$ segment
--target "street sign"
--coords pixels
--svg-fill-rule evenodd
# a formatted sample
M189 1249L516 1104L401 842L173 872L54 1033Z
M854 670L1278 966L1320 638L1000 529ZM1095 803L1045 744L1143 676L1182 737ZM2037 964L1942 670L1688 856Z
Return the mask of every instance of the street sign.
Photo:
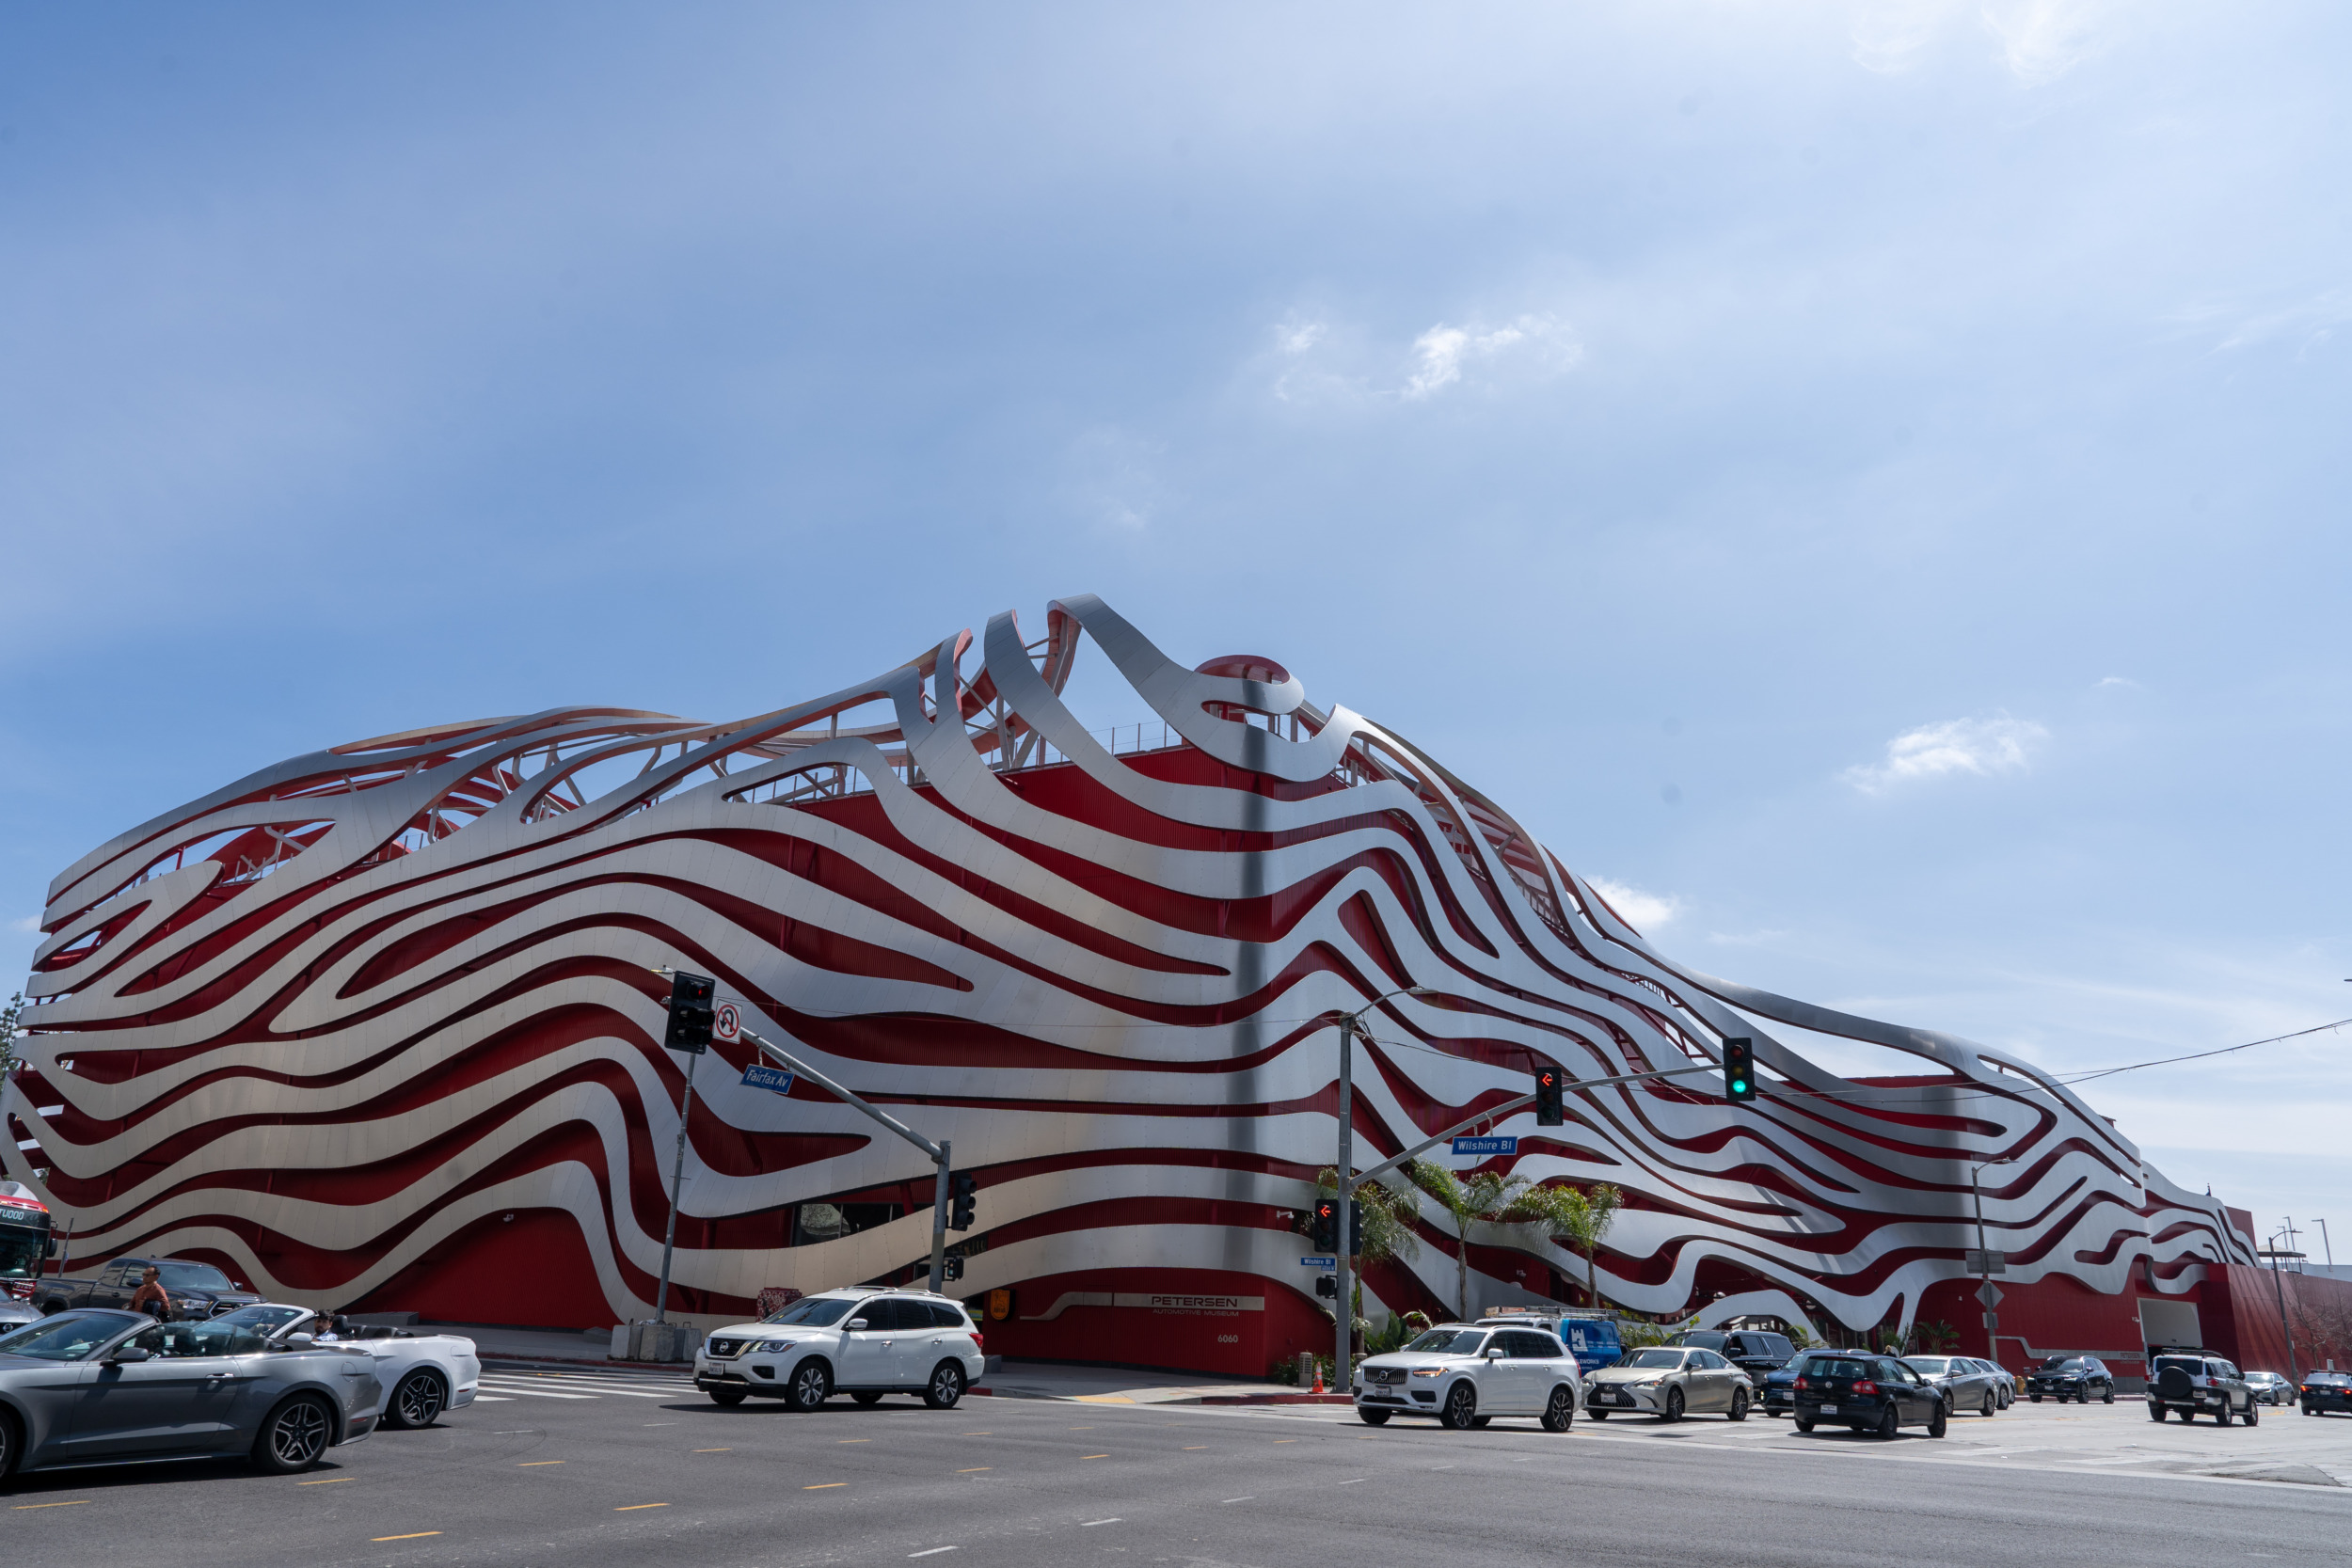
M1303 1256L1298 1259L1301 1266L1324 1269L1334 1269L1336 1265L1336 1258L1331 1256Z
M1977 1293L1989 1308L1996 1307L2003 1294L1999 1288L1988 1281L1982 1284Z
M1452 1151L1454 1155L1502 1156L1516 1155L1518 1139L1515 1136L1457 1136L1452 1140Z
M713 1040L733 1044L740 1038L741 1021L739 1006L734 1002L721 1003L715 1010L711 1033Z
M2006 1251L1967 1249L1964 1254L1964 1268L1967 1273L1982 1275L1998 1275L2006 1273Z
M767 1089L781 1095L788 1093L795 1080L794 1073L755 1062L745 1068L741 1080L744 1085Z

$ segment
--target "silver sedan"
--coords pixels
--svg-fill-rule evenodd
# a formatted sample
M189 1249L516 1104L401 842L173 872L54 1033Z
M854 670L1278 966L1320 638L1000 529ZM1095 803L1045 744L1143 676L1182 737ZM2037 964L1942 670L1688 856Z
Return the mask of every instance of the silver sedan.
M272 1349L253 1328L214 1322L158 1323L146 1315L111 1308L66 1311L0 1337L0 1480L12 1473L86 1465L213 1457L246 1457L267 1472L286 1474L314 1466L328 1447L361 1440L374 1429L384 1392L367 1354L308 1342Z
M1971 1357L1937 1355L1915 1355L1902 1358L1925 1382L1944 1394L1947 1409L1953 1414L1977 1414L1987 1418L1994 1417L2002 1404L1999 1378Z

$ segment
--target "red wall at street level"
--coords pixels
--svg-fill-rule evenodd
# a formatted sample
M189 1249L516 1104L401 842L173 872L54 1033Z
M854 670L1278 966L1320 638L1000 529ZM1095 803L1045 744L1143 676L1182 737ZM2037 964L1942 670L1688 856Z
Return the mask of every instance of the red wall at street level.
M1014 1312L1008 1321L982 1323L987 1353L1031 1360L1097 1362L1263 1378L1275 1363L1309 1349L1328 1354L1334 1338L1331 1323L1306 1294L1259 1275L1221 1271L1168 1269L1109 1269L1041 1276L1016 1285ZM1107 1306L1071 1306L1049 1322L1040 1321L1066 1292L1263 1298L1263 1310L1232 1311Z

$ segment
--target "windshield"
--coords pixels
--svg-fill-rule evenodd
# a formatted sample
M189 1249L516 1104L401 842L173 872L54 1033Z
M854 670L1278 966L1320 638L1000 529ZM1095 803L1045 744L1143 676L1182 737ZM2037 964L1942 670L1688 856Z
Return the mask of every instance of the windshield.
M2044 1371L2077 1371L2084 1369L2084 1362L2077 1358L2054 1357L2046 1359L2041 1370Z
M167 1290L192 1290L213 1291L229 1291L234 1288L229 1278L216 1268L198 1263L167 1262L157 1265L160 1283Z
M1859 1359L1848 1358L1816 1357L1806 1362L1800 1370L1807 1377L1852 1380L1868 1379L1871 1375L1868 1366Z
M811 1297L794 1303L762 1321L774 1324L792 1324L815 1327L831 1325L844 1317L857 1303L848 1298L827 1297Z
M1942 1375L1953 1368L1952 1358L1936 1356L1914 1356L1905 1358L1906 1364L1925 1375Z
M0 1230L0 1278L23 1279L36 1276L43 1259L43 1236Z
M1473 1329L1433 1329L1424 1333L1403 1348L1406 1353L1462 1355L1476 1355L1487 1336L1484 1331Z
M1677 1344L1712 1350L1720 1352L1724 1349L1729 1337L1724 1333L1706 1331L1691 1331L1676 1335L1675 1339Z
M268 1331L310 1316L308 1309L283 1306L256 1304L231 1312L213 1321L222 1323L248 1325Z
M1616 1365L1625 1368L1661 1370L1678 1369L1683 1363L1684 1354L1681 1350L1660 1348L1649 1348L1630 1352L1620 1358Z
M143 1315L103 1311L60 1314L0 1338L0 1354L11 1354L57 1361L78 1361L130 1325L150 1321Z

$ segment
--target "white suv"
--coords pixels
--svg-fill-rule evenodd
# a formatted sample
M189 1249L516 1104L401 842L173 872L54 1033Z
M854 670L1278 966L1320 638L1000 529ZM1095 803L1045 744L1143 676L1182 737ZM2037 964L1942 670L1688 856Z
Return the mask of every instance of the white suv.
M723 1328L708 1336L695 1354L694 1383L721 1405L736 1405L749 1396L780 1397L793 1410L813 1410L835 1391L849 1392L859 1403L872 1403L887 1393L918 1394L934 1409L952 1408L985 1367L981 1337L958 1301L921 1291L832 1290L793 1303L762 1322Z
M1578 1364L1553 1334L1531 1327L1496 1327L1452 1324L1432 1328L1397 1352L1367 1358L1357 1370L1353 1394L1360 1419L1377 1427L1398 1414L1434 1418L1452 1430L1484 1427L1497 1415L1538 1417L1547 1432L1568 1432L1579 1405L1581 1376Z

